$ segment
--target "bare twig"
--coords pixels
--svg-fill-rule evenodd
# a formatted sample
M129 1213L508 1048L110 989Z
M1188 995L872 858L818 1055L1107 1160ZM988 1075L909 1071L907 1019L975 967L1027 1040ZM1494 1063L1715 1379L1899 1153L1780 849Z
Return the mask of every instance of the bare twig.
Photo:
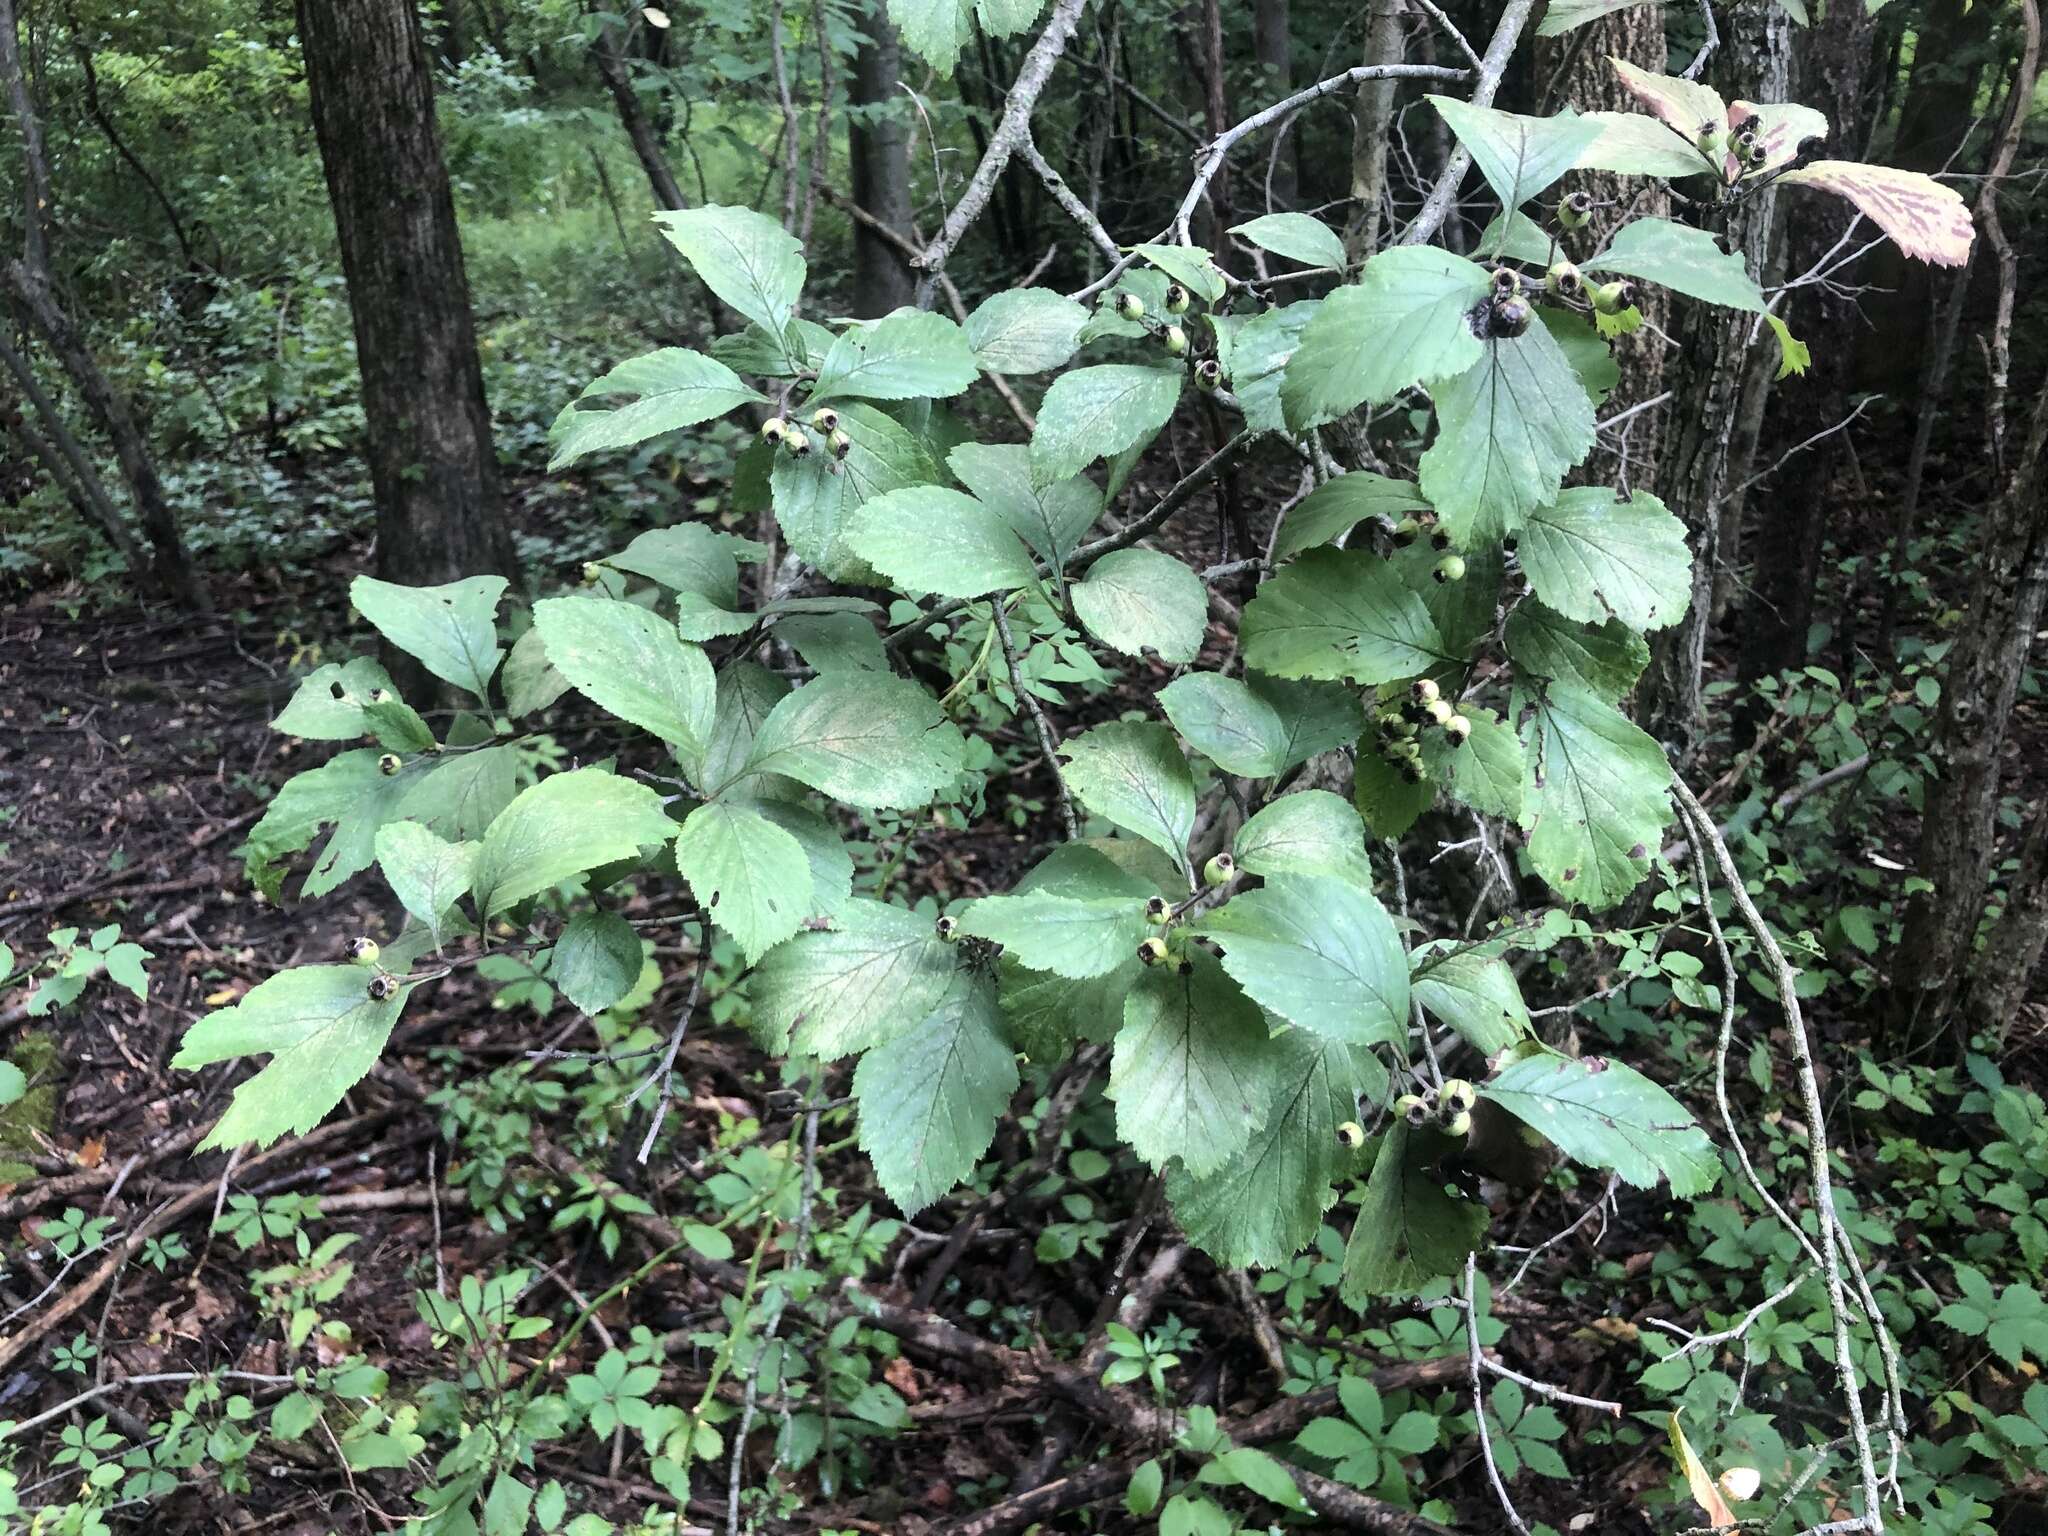
M1078 839L1079 831L1077 819L1059 764L1059 739L1041 703L1027 686L1021 672L1016 644L1008 620L1003 599L999 596L989 602L1013 690L1020 704L1031 716L1043 753L1046 767L1053 780L1064 833L1070 841Z
M1506 66L1533 9L1534 0L1508 0L1486 52L1471 99L1473 107L1490 107L1499 89ZM1461 147L1452 153L1413 223L1403 233L1400 243L1408 245L1424 244L1438 232L1455 203L1458 190L1472 162L1469 152Z

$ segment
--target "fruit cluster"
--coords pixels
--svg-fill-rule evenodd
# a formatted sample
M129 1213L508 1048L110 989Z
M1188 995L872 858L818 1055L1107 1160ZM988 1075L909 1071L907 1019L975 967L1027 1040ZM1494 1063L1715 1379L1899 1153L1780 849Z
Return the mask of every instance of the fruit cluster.
M812 439L801 427L778 414L763 423L759 430L762 440L772 447L779 445L795 459L807 458L813 450ZM838 463L846 458L852 446L852 439L842 427L839 412L829 407L822 407L812 413L811 425L822 437L830 455L831 467L836 470Z
M1441 728L1451 748L1460 747L1470 737L1472 722L1442 695L1437 682L1426 677L1414 680L1406 696L1385 702L1375 717L1375 741L1381 755L1408 784L1420 784L1428 777L1421 759L1421 731L1426 727Z
M1445 1080L1434 1092L1404 1094L1395 1101L1392 1111L1412 1128L1418 1130L1432 1125L1447 1136L1462 1139L1470 1133L1472 1126L1472 1112L1477 1100L1476 1090L1469 1081L1454 1078Z

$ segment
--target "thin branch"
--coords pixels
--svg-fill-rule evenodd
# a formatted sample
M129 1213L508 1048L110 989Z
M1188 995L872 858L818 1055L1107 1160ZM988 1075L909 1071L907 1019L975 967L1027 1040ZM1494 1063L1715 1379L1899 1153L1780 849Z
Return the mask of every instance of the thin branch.
M1529 1530L1516 1509L1503 1482L1494 1454L1490 1429L1487 1418L1484 1372L1485 1362L1479 1341L1478 1310L1476 1303L1476 1254L1467 1253L1463 1289L1468 1352L1469 1382L1473 1397L1474 1417L1483 1461L1498 1504L1513 1530L1521 1536L1530 1536Z
M1043 753L1047 770L1052 776L1065 835L1071 841L1079 839L1078 823L1058 761L1059 739L1039 700L1028 689L1022 676L1017 649L1006 613L1004 600L999 596L990 601L994 623L1006 663L1013 691L1032 719Z
M1490 107L1497 93L1509 59L1533 10L1534 0L1508 0L1484 58L1470 104L1482 108ZM1414 221L1402 235L1401 245L1425 244L1438 232L1455 203L1458 190L1471 163L1470 153L1462 147L1452 153Z
M1701 47L1691 62L1682 73L1681 78L1690 81L1698 80L1720 45L1720 39L1713 11L1712 0L1699 0L1699 8L1703 19L1704 37Z

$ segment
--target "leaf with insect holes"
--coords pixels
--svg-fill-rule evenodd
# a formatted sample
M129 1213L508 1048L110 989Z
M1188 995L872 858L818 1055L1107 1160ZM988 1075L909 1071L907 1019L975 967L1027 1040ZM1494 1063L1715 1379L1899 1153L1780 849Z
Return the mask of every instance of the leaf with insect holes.
M405 586L359 575L350 586L352 605L393 645L420 661L432 675L487 700L489 681L504 653L496 644L495 609L508 584L503 576L480 576L432 587Z
M700 910L733 938L750 965L775 945L794 934L812 905L811 867L804 848L791 833L755 809L739 802L719 802L697 806L684 822L674 847L676 865L696 897Z
M1522 823L1528 833L1527 852L1534 869L1562 897L1601 911L1616 904L1640 883L1669 819L1670 764L1656 742L1600 697L1571 686L1552 684L1534 701L1524 730L1528 780L1525 786Z
M754 973L750 984L754 1032L765 1048L832 1061L880 1045L937 1006L949 988L956 968L956 950L938 938L931 919L876 901L858 898L846 901L827 928L808 930L771 950Z
M1654 495L1638 490L1625 502L1607 487L1576 487L1563 491L1551 506L1531 512L1519 536L1519 560L1537 597L1562 616L1595 625L1611 618L1638 632L1666 628L1682 619L1691 599L1692 563L1683 525Z
M1721 1161L1713 1144L1688 1111L1668 1091L1625 1064L1597 1057L1580 1060L1538 1048L1506 1065L1480 1086L1480 1094L1555 1144L1567 1156L1588 1166L1612 1170L1633 1187L1648 1188L1667 1177L1675 1194L1689 1197L1711 1190L1720 1177Z
M1156 551L1128 549L1109 552L1089 567L1085 579L1069 588L1069 600L1082 625L1098 640L1123 654L1141 658L1149 652L1169 664L1182 665L1195 660L1207 628L1208 594L1199 577L1180 560Z

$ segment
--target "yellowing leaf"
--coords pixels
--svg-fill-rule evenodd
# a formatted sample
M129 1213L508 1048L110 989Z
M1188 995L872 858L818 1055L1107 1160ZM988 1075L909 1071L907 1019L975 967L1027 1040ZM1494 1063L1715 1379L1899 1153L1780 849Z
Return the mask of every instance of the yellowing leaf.
M1888 167L1840 161L1818 161L1783 174L1780 183L1809 185L1844 196L1884 231L1906 254L1935 265L1955 267L1967 263L1975 234L1969 211L1959 193L1924 174Z
M1679 1416L1674 1413L1669 1418L1670 1439L1681 1469L1686 1478L1691 1495L1705 1513L1709 1522L1717 1528L1733 1527L1738 1523L1728 1504L1685 1436Z

